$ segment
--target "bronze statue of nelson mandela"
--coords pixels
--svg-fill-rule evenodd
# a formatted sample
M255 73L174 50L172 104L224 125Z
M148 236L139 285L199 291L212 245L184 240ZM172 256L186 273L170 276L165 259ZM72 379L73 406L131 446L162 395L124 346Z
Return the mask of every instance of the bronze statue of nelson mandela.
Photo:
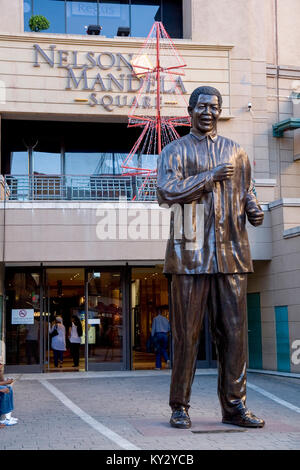
M192 126L189 134L171 143L164 148L158 160L157 194L159 203L182 208L179 225L176 230L174 219L175 211L171 212L171 230L166 251L164 273L171 275L172 315L172 333L174 344L174 353L170 395L170 404L172 411L170 423L173 427L190 428L191 421L188 413L192 382L194 377L200 332L205 311L209 311L211 328L217 350L218 364L218 393L222 411L222 422L247 427L264 427L264 421L253 414L246 406L246 308L247 274L253 270L246 227L246 214L250 223L255 226L262 224L264 216L252 188L250 163L247 155L241 146L233 141L217 134L217 122L221 114L222 98L218 90L211 87L198 87L191 95L188 108ZM192 237L192 246L186 234L195 233L196 210L198 204L202 205L204 216L202 240ZM191 209L185 212L187 204Z

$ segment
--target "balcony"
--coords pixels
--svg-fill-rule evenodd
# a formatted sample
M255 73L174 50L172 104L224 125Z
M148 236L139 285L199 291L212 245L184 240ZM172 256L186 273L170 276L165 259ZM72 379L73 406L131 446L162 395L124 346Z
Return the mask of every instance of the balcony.
M29 201L120 201L118 200L157 202L156 191L156 177L134 176L90 175L54 175L50 176L46 175L5 175L3 181L2 199L9 201L20 201L24 202Z

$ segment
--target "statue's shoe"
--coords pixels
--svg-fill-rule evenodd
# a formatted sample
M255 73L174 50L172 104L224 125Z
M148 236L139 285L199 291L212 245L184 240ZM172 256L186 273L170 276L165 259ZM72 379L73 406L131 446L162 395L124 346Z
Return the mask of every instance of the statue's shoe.
M251 411L246 408L246 409L232 416L223 416L222 422L226 424L229 424L243 427L256 428L261 428L264 426L265 422L264 420L255 416Z
M170 421L171 426L174 427L184 429L189 429L191 426L191 421L186 407L182 406L172 410L172 413Z

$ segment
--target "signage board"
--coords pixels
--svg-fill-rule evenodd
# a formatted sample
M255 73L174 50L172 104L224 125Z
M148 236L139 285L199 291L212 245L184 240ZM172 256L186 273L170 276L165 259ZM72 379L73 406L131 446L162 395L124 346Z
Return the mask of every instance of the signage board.
M11 323L14 324L34 324L34 309L12 309L12 314Z

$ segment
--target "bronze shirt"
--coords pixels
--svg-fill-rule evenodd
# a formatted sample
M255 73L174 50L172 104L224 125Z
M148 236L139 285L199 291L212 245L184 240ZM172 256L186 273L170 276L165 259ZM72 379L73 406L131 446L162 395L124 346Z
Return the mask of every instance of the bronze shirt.
M247 154L238 144L227 138L220 136L199 137L191 132L187 135L172 142L164 148L158 159L157 192L159 204L172 207L170 227L170 237L167 244L164 269L164 273L180 274L229 273L245 273L253 271L246 225L246 211L252 211L261 210L253 192L249 191L251 180L251 167ZM228 180L212 182L211 169L223 163L231 163L234 167L234 175ZM201 219L197 210L197 204L201 204L204 212L204 229L202 239L196 236L197 225Z

